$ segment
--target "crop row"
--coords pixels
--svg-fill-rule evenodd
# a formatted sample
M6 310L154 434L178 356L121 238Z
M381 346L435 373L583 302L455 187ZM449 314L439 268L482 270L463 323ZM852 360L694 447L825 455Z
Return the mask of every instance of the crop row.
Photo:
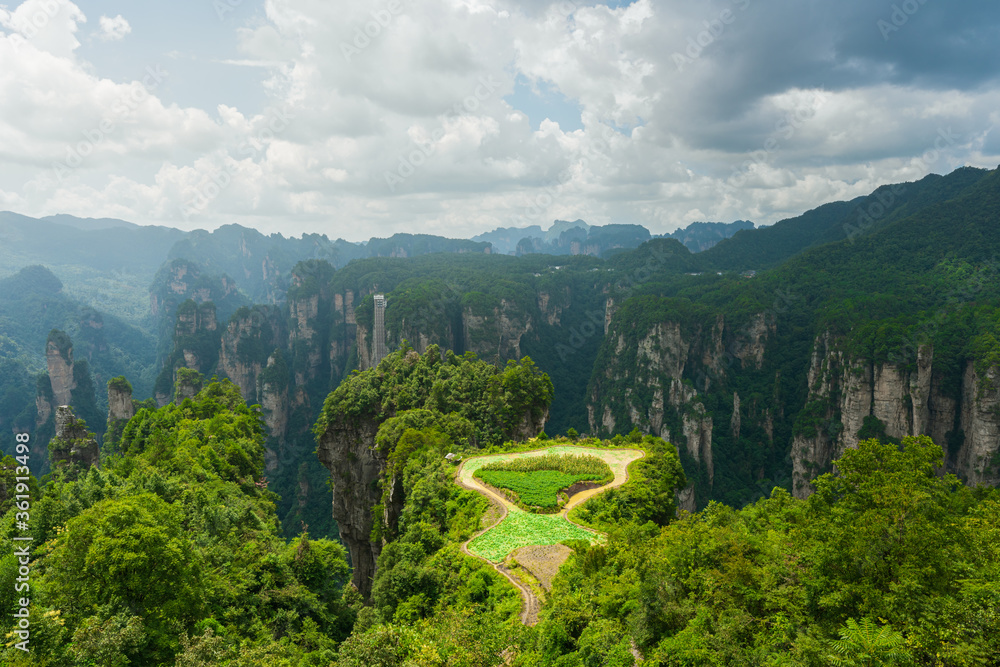
M543 470L532 472L515 472L503 470L480 470L474 475L491 486L513 492L524 505L545 508L558 508L558 492L571 486L578 481L589 481L597 479L595 475L573 475L551 470Z
M510 553L519 547L533 545L553 545L569 540L584 540L593 543L602 539L599 535L572 524L560 515L533 514L518 510L511 510L501 523L472 541L467 547L470 552L494 562L500 562Z
M599 458L588 455L568 455L546 454L541 456L526 457L496 461L485 465L479 470L490 471L508 471L525 473L540 471L556 471L571 475L589 475L586 479L612 481L614 474L608 464Z

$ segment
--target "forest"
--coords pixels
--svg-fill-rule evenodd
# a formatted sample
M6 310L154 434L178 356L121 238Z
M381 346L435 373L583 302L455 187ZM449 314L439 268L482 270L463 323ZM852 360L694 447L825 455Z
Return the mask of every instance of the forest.
M281 537L273 496L263 481L264 425L231 383L212 383L179 404L139 410L96 466L57 465L45 480L31 480L31 653L18 650L15 628L8 625L2 660L11 665L677 665L779 664L784 665L993 665L1000 654L1000 497L996 489L970 488L953 476L939 474L944 452L927 437L907 437L899 444L865 440L838 460L836 473L819 477L812 497L800 501L781 489L741 510L714 503L699 513L675 512L674 493L685 484L676 446L637 431L591 446L640 448L648 455L633 463L628 483L583 505L586 522L607 533L606 542L568 541L571 553L551 585L536 626L521 624L519 594L492 567L459 548L483 523L489 504L483 496L454 484L455 466L444 454L469 456L481 451L468 437L489 427L427 406L419 419L382 417L377 439L386 463L378 478L385 489L398 480L404 499L394 524L371 536L382 544L368 599L352 584L346 550L335 541L310 538L306 525L292 540ZM0 606L9 620L17 606L15 541L14 458L3 460ZM398 353L357 379L383 377L383 388L398 396L407 393L406 354ZM366 405L369 383L358 381L336 399L346 405ZM548 444L537 438L533 442L491 444L485 451L501 452ZM551 400L544 381L528 391L543 402ZM474 375L480 362L468 356L455 364Z

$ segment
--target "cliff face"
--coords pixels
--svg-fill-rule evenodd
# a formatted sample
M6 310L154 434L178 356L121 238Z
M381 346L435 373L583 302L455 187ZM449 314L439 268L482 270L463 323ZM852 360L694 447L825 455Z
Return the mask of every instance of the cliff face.
M347 379L328 398L318 424L317 454L320 461L329 471L333 489L333 516L340 528L340 537L348 547L354 569L354 585L367 597L370 593L377 558L382 548L381 536L372 541L376 520L392 534L404 501L399 480L388 479L388 459L392 445L382 452L374 442L380 426L399 412L419 410L409 418L420 420L451 413L483 425L475 433L470 422L466 436L491 444L513 439L522 440L539 435L547 418L553 385L528 361L501 371L488 362L451 357L443 360L439 349L432 346L423 356L414 350L392 352L385 360L390 372L370 371ZM388 502L378 511L384 490L388 492ZM469 401L470 396L478 397L480 401ZM425 408L431 402L434 412Z
M222 335L219 356L219 370L240 388L241 393L248 402L255 403L263 400L258 386L261 372L268 362L270 350L284 347L281 319L277 310L264 306L259 306L252 309L241 309L234 314Z
M127 422L134 416L135 412L132 400L132 391L130 386L116 386L112 384L108 388L108 398L109 412L108 419L109 423L121 421Z
M996 485L1000 480L998 453L1000 446L1000 378L997 368L991 368L981 378L972 361L966 362L957 396L945 390L947 384L941 372L934 367L934 348L925 345L918 350L916 364L906 368L887 363L878 364L852 359L838 348L838 341L824 333L815 342L808 376L810 392L806 418L800 420L792 445L793 489L796 496L805 497L814 490L810 482L817 475L830 469L831 463L862 438L876 436L898 438L914 435L928 435L948 451L947 466L969 483Z
M476 314L477 310L466 306L462 311L462 332L465 351L471 351L484 359L519 359L523 356L522 349L522 339L534 329L534 323L531 314L506 299L501 299L499 305L491 309L490 313Z
M388 462L381 457L374 443L379 423L373 420L355 420L340 419L330 424L319 440L317 450L320 462L330 471L333 491L333 516L338 525L341 538L349 550L353 569L353 583L365 597L369 597L375 570L375 564L382 547L381 542L373 542L370 538L374 525L372 510L380 501L381 491L378 483Z
M71 407L64 405L57 407L55 420L56 436L49 444L49 453L52 468L63 467L80 467L85 468L96 465L99 461L99 449L96 439L77 419Z
M776 331L775 317L768 313L757 314L738 327L730 327L723 316L685 322L668 319L654 323L637 336L630 318L616 318L613 299L608 298L606 309L607 334L603 354L595 367L587 404L591 432L606 434L627 431L634 427L673 442L680 450L691 485L679 494L680 508L692 511L706 502L715 484L716 470L714 435L722 428L734 442L746 434L745 421L763 432L772 416L759 409L750 414L750 406L742 406L738 393L731 392L732 409L718 424L705 405L706 392L744 371L753 373L762 367L768 342Z
M65 343L50 336L46 346L46 358L48 369L48 373L56 406L70 405L72 392L76 388L76 383L74 379L72 346L68 344L68 337Z
M971 361L967 366L963 382L960 424L964 439L954 461L955 469L968 483L992 486L1000 485L1000 369L994 367L987 370L981 378Z

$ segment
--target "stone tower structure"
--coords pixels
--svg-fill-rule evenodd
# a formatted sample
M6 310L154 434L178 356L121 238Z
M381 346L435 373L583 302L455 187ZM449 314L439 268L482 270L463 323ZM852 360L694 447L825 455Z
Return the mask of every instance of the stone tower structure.
M386 306L386 300L384 294L376 294L374 297L374 321L373 342L372 367L377 366L381 360L387 356L384 315Z

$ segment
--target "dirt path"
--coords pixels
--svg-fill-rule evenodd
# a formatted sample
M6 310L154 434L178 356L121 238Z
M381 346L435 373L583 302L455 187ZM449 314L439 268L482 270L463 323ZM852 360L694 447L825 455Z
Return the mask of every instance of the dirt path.
M503 563L495 563L470 552L467 545L502 522L511 509L517 509L514 504L474 478L473 474L483 463L485 459L515 458L521 456L533 456L548 453L583 453L595 456L607 462L616 476L614 480L604 486L579 492L570 498L560 514L566 520L591 532L595 531L569 519L567 512L590 498L609 489L623 485L628 481L628 465L646 455L640 450L606 449L561 445L544 449L506 454L475 457L463 461L456 474L455 482L464 488L480 493L501 511L499 519L475 534L460 547L463 553L488 563L518 589L522 598L521 620L524 625L531 626L537 623L541 602L531 587L515 577ZM473 466L467 465L475 460Z
M498 520L482 529L461 545L461 551L468 556L481 560L487 563L519 590L522 600L521 621L523 625L530 626L536 624L541 604L534 592L525 584L513 576L508 568L502 564L495 563L474 554L468 550L468 544L503 521L506 516L511 505L503 498L497 494L477 484L473 487L463 482L461 475L461 471L465 464L464 461L456 476L455 481L461 487L481 493L495 506L499 508L500 514Z

